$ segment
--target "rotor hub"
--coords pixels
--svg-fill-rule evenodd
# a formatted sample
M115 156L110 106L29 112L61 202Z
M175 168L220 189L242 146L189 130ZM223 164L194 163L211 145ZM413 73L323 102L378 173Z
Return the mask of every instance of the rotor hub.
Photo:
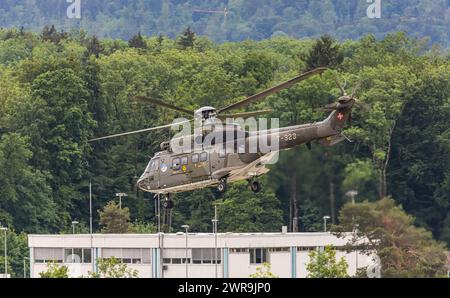
M213 118L217 116L217 112L216 108L208 106L206 106L199 109L194 112L194 117L197 118L208 119Z

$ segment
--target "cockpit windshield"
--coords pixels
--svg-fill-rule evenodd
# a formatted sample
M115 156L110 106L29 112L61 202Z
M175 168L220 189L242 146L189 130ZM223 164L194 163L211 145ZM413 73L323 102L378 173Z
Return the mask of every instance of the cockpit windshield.
M145 170L146 173L153 173L157 171L159 167L159 158L155 158L150 161Z

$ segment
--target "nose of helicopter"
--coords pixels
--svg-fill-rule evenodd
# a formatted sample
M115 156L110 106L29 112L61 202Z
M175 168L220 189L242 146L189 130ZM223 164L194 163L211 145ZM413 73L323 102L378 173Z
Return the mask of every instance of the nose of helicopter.
M136 183L136 186L143 191L147 191L147 192L151 190L151 189L148 177L149 179L149 175L150 177L149 173L143 173Z

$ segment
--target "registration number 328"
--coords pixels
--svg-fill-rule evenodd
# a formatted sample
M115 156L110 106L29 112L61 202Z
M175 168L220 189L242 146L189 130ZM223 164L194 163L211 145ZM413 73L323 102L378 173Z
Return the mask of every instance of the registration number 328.
M295 133L288 133L283 136L282 135L282 139L285 141L289 141L294 140L297 138L297 134Z

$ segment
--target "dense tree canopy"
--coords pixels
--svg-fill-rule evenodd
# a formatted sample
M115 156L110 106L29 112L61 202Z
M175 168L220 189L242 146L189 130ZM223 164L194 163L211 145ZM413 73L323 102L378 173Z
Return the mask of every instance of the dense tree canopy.
M340 216L340 224L333 227L338 236L342 236L342 232L354 231L348 243L350 251L355 244L359 246L362 252L369 254L376 253L381 262L381 276L388 277L440 277L445 276L447 269L447 260L444 245L432 239L431 233L422 228L413 227L414 218L404 212L401 207L396 206L394 201L388 197L373 203L366 202L354 205L348 204L341 209Z
M100 37L120 38L128 40L139 31L144 35L164 34L172 38L189 26L196 32L209 37L217 42L231 41L256 40L279 36L287 36L295 38L317 37L326 31L341 40L356 39L370 33L381 39L387 32L404 31L415 37L427 37L432 41L445 46L449 46L449 17L448 2L444 0L411 0L405 1L381 0L381 19L368 19L367 10L370 4L365 0L198 0L194 1L182 0L118 0L106 2L101 0L81 1L81 19L68 19L66 11L69 5L65 0L2 0L0 4L0 27L22 27L38 31L48 24L54 24L68 31L73 28L83 28Z
M134 185L152 154L159 150L159 143L169 138L172 132L164 130L94 143L86 142L93 137L170 123L178 113L132 101L135 95L151 95L190 109L206 105L220 107L296 75L307 67L306 58L315 44L315 40L298 40L280 36L261 41L230 42L218 45L202 35L196 35L192 47L180 48L179 39L161 35L150 37L133 32L133 41L94 38L81 31L64 32L48 29L39 34L17 29L0 30L0 190L0 222L19 232L68 232L72 220L80 221L80 226L89 226L89 182L92 182L94 214L112 200L116 192L128 192L121 204L129 209L134 231L154 231L154 196L136 191ZM398 32L380 40L369 34L359 40L339 43L338 51L343 58L334 69L269 97L251 108L272 108L281 125L319 121L327 116L316 109L336 99L340 94L334 79L347 83L348 92L359 86L356 96L370 108L355 108L351 127L344 132L353 142L344 142L330 149L312 143L312 150L302 147L281 153L279 161L263 179L263 192L255 195L242 183L231 185L226 195L219 195L212 188L176 195L173 223L175 232L188 223L195 232L211 231L215 202L224 203L218 206L220 231L278 231L287 224L292 231L320 231L323 215L331 215L333 223L339 223L337 212L348 199L344 194L351 188L359 191L356 201L375 201L388 193L417 219L414 223L431 231L436 239L449 240L450 199L448 195L450 182L449 109L450 66L447 53ZM94 230L99 231L99 216L94 216ZM1 2L2 9L13 2Z

